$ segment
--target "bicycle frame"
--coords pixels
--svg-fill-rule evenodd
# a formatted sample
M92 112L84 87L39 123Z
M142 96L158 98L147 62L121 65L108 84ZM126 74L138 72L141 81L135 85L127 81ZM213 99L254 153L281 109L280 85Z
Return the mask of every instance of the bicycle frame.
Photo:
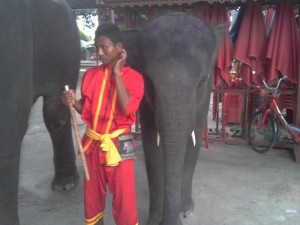
M261 128L265 121L268 114L270 114L274 117L275 121L279 121L284 127L284 128L288 133L291 137L292 139L298 143L300 142L300 132L298 135L294 135L296 134L292 132L291 127L287 122L284 117L282 113L277 104L276 99L277 99L276 94L281 80L285 80L282 78L278 83L277 87L275 88L271 88L276 91L272 94L272 99L261 109L264 113L262 121L260 125L258 126ZM277 122L273 125L275 125L275 134L278 134L278 122ZM264 85L269 89L272 89L266 85L264 81Z
M258 89L266 90L268 94L266 95L263 93L260 94L261 97L267 97L267 101L264 102L258 106L258 110L252 114L249 122L248 131L249 144L252 146L255 151L262 154L272 149L274 145L280 140L281 136L285 139L287 134L290 140L299 145L300 141L300 128L298 128L293 125L288 123L284 117L277 103L278 102L278 98L277 94L280 84L283 80L287 80L287 76L283 76L285 77L280 78L276 86L277 87L269 87L263 80L263 83L266 89L261 89L261 87ZM279 135L279 129L281 126L286 135Z

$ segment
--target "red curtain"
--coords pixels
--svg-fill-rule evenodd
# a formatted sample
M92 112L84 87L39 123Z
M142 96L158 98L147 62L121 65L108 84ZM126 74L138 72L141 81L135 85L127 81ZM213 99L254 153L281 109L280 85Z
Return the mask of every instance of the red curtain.
M205 4L200 4L193 7L192 12L192 14L200 18L200 19L208 24L210 20L210 7L208 3L203 3Z
M267 72L266 77L267 81L274 82L279 79L279 71L282 75L286 75L290 80L297 81L298 79L298 66L299 62L298 41L298 34L296 20L294 14L293 7L292 3L282 1L277 4L274 24L271 32L266 54L266 57L269 59Z
M257 83L262 79L258 77L263 75L263 71L265 66L265 52L267 44L266 31L262 10L261 3L257 2L250 2L246 5L244 17L241 24L236 43L234 52L233 57L243 63L242 64L239 69L239 72L243 79L247 84L251 84L252 82Z
M226 85L230 86L230 73L232 58L232 50L233 52L232 43L229 34L229 30L230 22L228 13L225 5L223 4L215 4L212 6L211 13L210 24L213 25L220 24L224 24L227 26L226 29L224 40L220 48L219 54L216 66L214 72L214 81L213 88L217 87L218 85L224 81L225 81Z

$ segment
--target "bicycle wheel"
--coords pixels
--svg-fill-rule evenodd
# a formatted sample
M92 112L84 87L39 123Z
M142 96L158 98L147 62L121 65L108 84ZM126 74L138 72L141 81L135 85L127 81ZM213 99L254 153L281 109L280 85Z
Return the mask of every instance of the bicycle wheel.
M249 126L248 133L249 143L257 153L264 153L271 149L275 143L275 133L276 135L275 126L275 120L273 115L269 114L267 116L265 120L262 125L262 120L264 115L264 111L257 111L252 115Z

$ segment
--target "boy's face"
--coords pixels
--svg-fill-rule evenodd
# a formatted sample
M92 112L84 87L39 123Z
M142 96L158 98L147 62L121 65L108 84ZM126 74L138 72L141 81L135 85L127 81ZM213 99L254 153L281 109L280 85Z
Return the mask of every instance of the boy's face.
M95 42L96 50L100 60L105 64L109 64L113 66L118 59L119 59L119 55L121 52L123 48L123 46L121 43L117 43L115 46L114 44L108 37L104 36L100 36L95 38Z

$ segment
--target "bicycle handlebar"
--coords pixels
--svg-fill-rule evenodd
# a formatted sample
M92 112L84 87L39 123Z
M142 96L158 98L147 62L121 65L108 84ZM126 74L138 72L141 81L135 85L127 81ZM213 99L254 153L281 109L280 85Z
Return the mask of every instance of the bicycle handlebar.
M289 78L286 76L282 76L284 77L280 78L278 82L276 87L271 87L266 84L265 80L262 80L263 83L266 88L272 91L274 91L273 96L276 96L276 94L280 85L283 80L287 80Z

